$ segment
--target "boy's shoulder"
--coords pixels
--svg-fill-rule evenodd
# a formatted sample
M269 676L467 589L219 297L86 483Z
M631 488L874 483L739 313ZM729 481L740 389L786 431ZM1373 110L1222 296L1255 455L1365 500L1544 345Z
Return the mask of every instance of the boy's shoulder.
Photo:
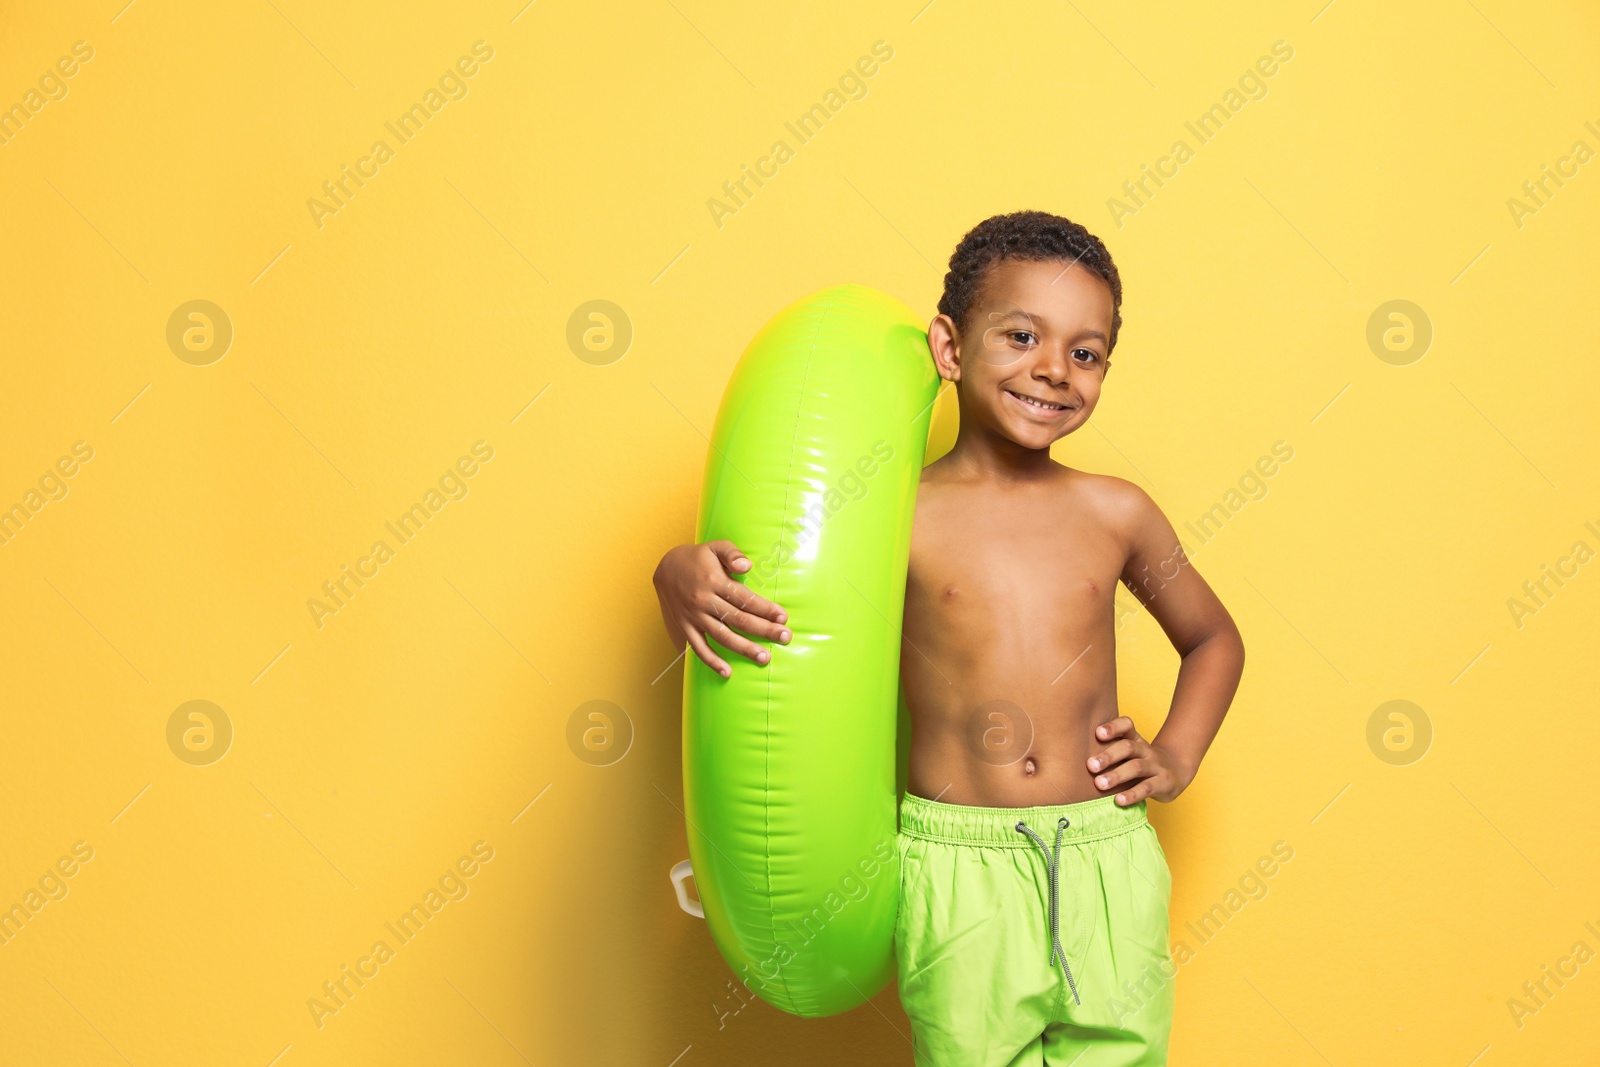
M1108 517L1135 518L1156 506L1152 498L1138 485L1126 479L1112 475L1070 470L1075 483L1075 491L1105 511Z
M1117 476L1086 471L1055 463L1050 478L1040 487L1050 496L1075 508L1089 512L1104 524L1123 529L1133 528L1160 510L1153 500L1138 484ZM919 491L919 500L932 498L959 507L958 501L968 494L981 493L992 487L988 483L956 475L936 463L925 468Z
M1125 541L1136 539L1137 532L1160 513L1155 501L1138 485L1124 478L1063 467L1060 492L1070 506L1090 516L1093 523Z

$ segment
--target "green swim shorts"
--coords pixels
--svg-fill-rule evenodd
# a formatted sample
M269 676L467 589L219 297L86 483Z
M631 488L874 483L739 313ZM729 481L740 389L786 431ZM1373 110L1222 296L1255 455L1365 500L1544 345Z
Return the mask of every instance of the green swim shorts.
M1176 970L1170 957L1168 919L1171 888L1170 870L1142 802L1120 809L1112 797L1059 806L996 808L944 804L906 793L900 804L901 899L895 937L900 1001L912 1024L916 1067L1019 1067L1024 1064L1082 1067L1153 1067L1166 1064Z

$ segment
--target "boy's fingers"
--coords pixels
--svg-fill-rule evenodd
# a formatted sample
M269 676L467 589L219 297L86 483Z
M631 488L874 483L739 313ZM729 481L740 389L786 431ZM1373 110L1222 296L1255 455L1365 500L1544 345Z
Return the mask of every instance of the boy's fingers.
M725 624L740 632L750 635L758 636L785 644L789 641L791 634L787 628L777 623L738 610L730 605L725 613L720 611L716 613Z
M770 654L765 649L731 629L728 625L719 619L707 619L707 635L714 638L726 648L759 664L765 664L770 658Z
M1131 739L1122 739L1111 744L1102 752L1091 758L1088 762L1089 770L1097 772L1102 771L1134 756L1135 752L1135 747Z
M729 578L719 592L720 596L736 607L752 615L758 615L775 623L783 623L787 621L787 614L780 606L752 591L742 584Z
M731 670L726 663L711 650L703 635L692 628L686 628L686 639L699 658L719 674L726 678L731 675Z
M725 571L731 574L747 572L751 566L750 561L730 540L718 540L705 543L721 563Z
M1154 793L1154 786L1151 779L1147 779L1137 785L1116 795L1115 803L1125 807L1147 798Z
M1109 740L1113 738L1125 736L1133 732L1133 723L1130 717L1120 716L1103 724L1097 728L1096 736L1101 740Z
M1124 762L1096 777L1095 784L1102 790L1115 788L1125 783L1148 776L1151 772L1143 760L1132 759Z
M734 580L733 576L747 574L752 566L749 560L730 540L707 541L707 546L717 557L728 577L718 592L722 597L746 612L780 623L787 622L787 615L780 606L750 590L743 584Z

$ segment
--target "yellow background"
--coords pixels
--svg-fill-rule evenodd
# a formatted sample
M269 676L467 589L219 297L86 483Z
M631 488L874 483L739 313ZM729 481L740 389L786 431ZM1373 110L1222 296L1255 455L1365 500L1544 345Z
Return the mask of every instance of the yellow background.
M1126 280L1125 328L1100 410L1057 457L1142 484L1181 528L1219 502L1278 440L1295 454L1194 558L1245 633L1249 656L1241 692L1201 776L1177 804L1153 812L1174 871L1173 935L1195 951L1179 975L1175 1064L1573 1064L1592 1052L1600 963L1590 962L1519 1028L1505 1003L1600 927L1594 657L1600 564L1588 563L1518 628L1506 603L1581 540L1600 550L1593 347L1600 163L1591 162L1519 227L1506 202L1600 123L1600 16L1584 4L1443 3L1139 4L826 3L788 12L708 0L360 5L107 2L0 6L0 106L15 104L80 39L95 53L1 150L0 508L19 503L79 440L94 454L0 549L4 750L0 758L0 908L20 902L80 840L94 853L0 950L0 1062L20 1064L909 1064L908 1027L892 988L845 1016L806 1022L736 1000L702 923L678 910L666 873L686 853L679 771L680 676L647 579L663 549L691 535L706 439L729 368L761 323L796 296L846 281L881 287L931 317L950 248L985 215L1033 207L1079 219L1107 241ZM307 1005L480 840L494 851L454 900L320 1028ZM307 204L480 39L494 55L336 214L316 225ZM480 440L494 458L320 628L306 606ZM1158 727L1178 664L1157 628L1142 614L1122 628L1122 701L1147 733ZM1416 302L1435 329L1424 358L1396 367L1367 347L1367 318L1391 298ZM623 358L596 366L567 346L568 316L595 298L624 308L635 335ZM235 336L222 359L192 366L167 346L168 317L197 298L223 308ZM168 719L191 699L220 706L235 734L222 760L195 767L168 748ZM1425 757L1397 767L1368 748L1368 718L1395 698L1418 704L1434 731ZM569 718L591 699L624 708L634 735L621 760L595 767L567 743ZM1279 40L1295 55L1206 145L1184 130ZM809 144L784 131L880 39L894 54ZM1281 840L1295 855L1203 948L1184 932ZM706 202L782 138L795 156L720 228ZM1183 137L1196 153L1120 227L1106 202Z

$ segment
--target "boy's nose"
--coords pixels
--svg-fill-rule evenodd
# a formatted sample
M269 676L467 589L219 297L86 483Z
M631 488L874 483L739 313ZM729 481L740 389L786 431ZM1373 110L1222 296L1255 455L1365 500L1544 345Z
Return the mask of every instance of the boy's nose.
M1070 354L1064 346L1041 346L1038 361L1033 369L1033 377L1057 387L1064 387L1070 381Z
M1042 362L1033 369L1032 377L1052 391L1052 399L1061 401L1070 390L1071 379L1069 367L1065 364L1051 360Z

